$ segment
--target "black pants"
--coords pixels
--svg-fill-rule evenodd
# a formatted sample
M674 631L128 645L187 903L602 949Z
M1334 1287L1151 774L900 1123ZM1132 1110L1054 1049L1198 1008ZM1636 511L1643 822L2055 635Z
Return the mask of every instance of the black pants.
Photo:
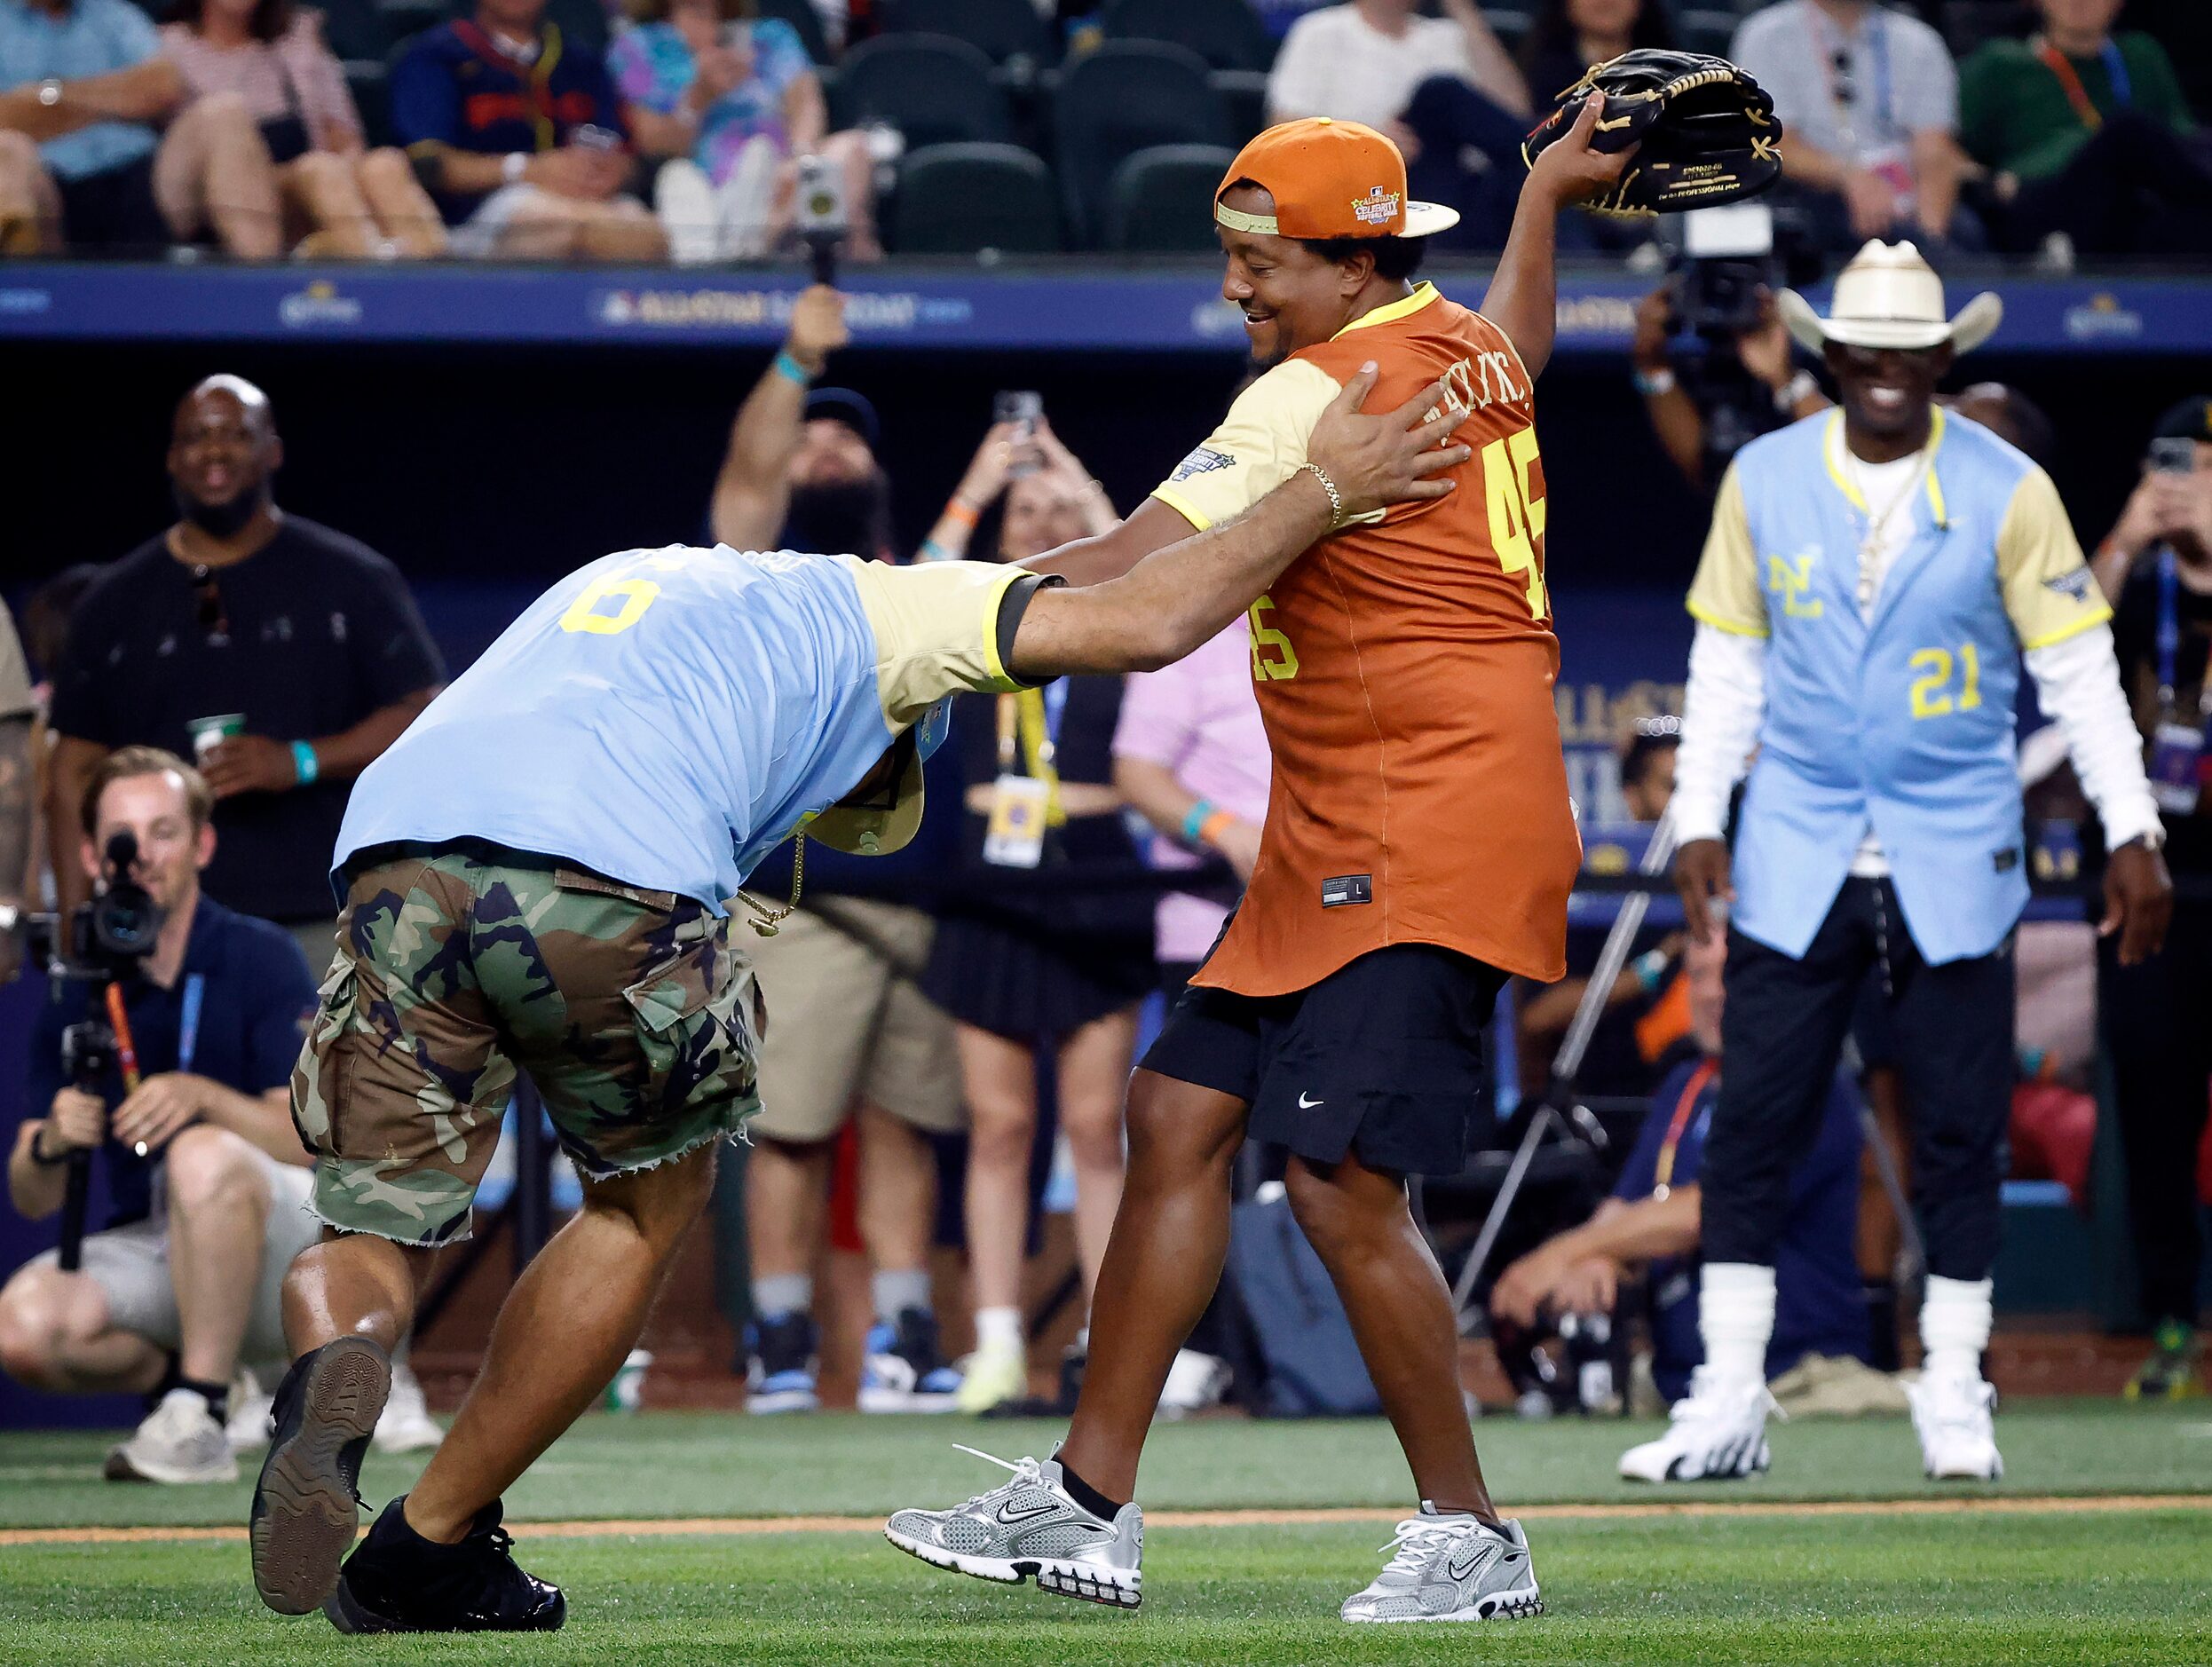
M1861 987L1871 969L1876 976L1912 1111L1913 1181L1931 1274L1969 1282L1988 1276L1995 1260L2013 1067L2015 972L2010 943L1991 955L1930 967L1911 941L1889 881L1849 879L1801 960L1730 930L1726 981L1722 1083L1704 1158L1702 1234L1705 1260L1771 1265L1789 1205L1791 1175L1810 1150Z
M2015 250L2032 250L2053 232L2065 232L2082 254L2201 254L2212 251L2212 159L2161 123L2139 113L2122 113L2105 122L2081 148L2064 171L2048 178L2025 184L2005 212L2003 242Z
M2114 938L2100 944L2100 1005L2112 1064L2143 1306L2148 1320L2195 1322L2203 1252L2197 1189L2197 1157L2208 1117L2208 1093L2212 1090L2212 900L2178 903L2163 951L2150 960L2125 969L2118 966Z

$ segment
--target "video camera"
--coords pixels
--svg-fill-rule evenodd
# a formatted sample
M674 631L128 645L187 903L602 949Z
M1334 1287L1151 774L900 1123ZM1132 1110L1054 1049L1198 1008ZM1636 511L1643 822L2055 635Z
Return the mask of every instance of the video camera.
M125 829L110 837L103 854L103 889L65 918L51 913L26 916L27 941L31 958L45 968L51 980L64 982L103 982L130 976L155 948L164 916L149 892L132 877L139 856L135 834Z
M1761 323L1760 292L1811 281L1819 274L1819 258L1802 224L1788 210L1776 211L1762 202L1742 202L1682 215L1675 259L1674 338L1669 351L1681 384L1704 417L1707 471L1712 478L1742 445L1781 424L1770 390L1744 367L1737 351L1737 337Z

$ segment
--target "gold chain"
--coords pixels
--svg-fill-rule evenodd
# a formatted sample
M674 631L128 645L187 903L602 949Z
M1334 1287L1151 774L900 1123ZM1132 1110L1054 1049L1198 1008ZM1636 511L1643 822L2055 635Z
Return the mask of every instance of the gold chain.
M763 937L777 936L782 924L799 905L803 881L803 857L805 837L802 833L794 835L794 873L788 902L780 907L763 902L748 892L740 891L741 900L754 912L755 918L747 923Z

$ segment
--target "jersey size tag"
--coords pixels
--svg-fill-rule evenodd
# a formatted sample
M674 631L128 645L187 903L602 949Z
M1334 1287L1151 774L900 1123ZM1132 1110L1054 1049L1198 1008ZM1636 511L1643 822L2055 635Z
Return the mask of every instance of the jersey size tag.
M1029 776L1006 772L996 779L983 853L985 861L997 865L1034 869L1040 864L1050 794L1048 783Z
M1370 904L1372 900L1371 877L1366 873L1327 878L1322 881L1321 905L1326 908Z
M2154 733L2147 771L2155 802L2162 813L2189 816L2196 811L2204 790L2206 730L2188 723L2169 721L2160 723Z

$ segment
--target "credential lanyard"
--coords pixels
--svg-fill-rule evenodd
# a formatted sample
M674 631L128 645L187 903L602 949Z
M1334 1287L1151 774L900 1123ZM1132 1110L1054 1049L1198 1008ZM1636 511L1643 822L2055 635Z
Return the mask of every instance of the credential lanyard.
M2158 611L2155 643L2161 722L2172 718L2175 713L2180 637L2176 559L2170 547L2161 547L2158 562ZM2212 665L2208 663L2199 702L2200 715L2212 719Z
M2085 129L2094 133L2104 122L2070 59L2045 37L2037 42L2036 57L2055 76L2076 116ZM2099 52L2113 100L2123 109L2132 103L2131 79L2116 43L2107 38Z
M1878 11L1863 20L1873 79L1872 118L1884 137L1897 129L1891 115L1891 66L1888 33ZM1839 93L1836 59L1851 52L1851 43L1823 19L1817 27L1823 38L1821 59L1831 103L1844 118L1846 130L1855 130L1855 120Z
M187 976L183 994L177 1069L181 1072L190 1072L193 1069L203 1006L206 978L203 973L192 973Z
M1693 1071L1675 1107L1655 1161L1653 1198L1663 1199L1669 1196L1678 1148L1700 1098L1718 1071L1718 1062L1709 1057L1700 1062Z

